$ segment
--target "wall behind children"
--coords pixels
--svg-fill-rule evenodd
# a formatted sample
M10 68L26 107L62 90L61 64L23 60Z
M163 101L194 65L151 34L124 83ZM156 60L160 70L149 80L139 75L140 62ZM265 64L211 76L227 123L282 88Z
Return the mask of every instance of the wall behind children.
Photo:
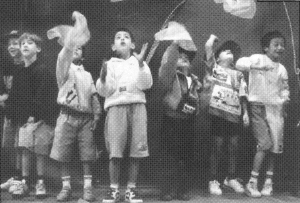
M1 0L0 9L1 35L9 32L13 29L36 32L44 38L43 51L42 55L54 74L57 54L61 48L55 40L49 41L46 37L46 30L60 24L72 24L71 16L73 11L77 10L86 16L91 34L91 39L87 48L85 67L92 73L94 78L98 78L102 60L109 57L113 35L112 31L118 27L128 27L135 35L137 51L139 51L143 43L148 42L152 44L154 35L160 28L165 19L180 0L129 0L117 2L112 2L108 0L23 0ZM297 106L298 89L296 77L294 71L293 54L290 29L284 7L282 2L256 2L257 11L253 19L245 19L237 17L225 12L221 4L217 4L212 0L188 0L173 20L183 23L191 34L198 49L199 50L193 63L195 73L202 79L204 72L202 60L204 52L204 44L211 33L218 36L221 43L226 40L233 40L240 44L242 51L242 55L248 56L261 51L259 40L266 32L276 29L283 33L286 38L286 51L282 61L289 73L292 100L287 123L286 143L291 146L297 137L293 131L297 115L293 109L299 108L299 100ZM157 75L162 54L168 43L164 42L158 48L150 64L155 83L152 89L147 91L149 122L149 135L150 151L152 156L147 163L158 162L159 152L159 133L162 108L160 101L161 94L157 80ZM209 120L204 110L198 117L195 157L196 166L201 168L196 176L201 176L207 167L209 150ZM295 47L297 59L297 64L299 68L299 4L295 2L286 2L290 16L294 33ZM241 160L247 174L252 161L252 154L255 149L255 145L251 137L248 129L245 133ZM288 146L284 156L289 160L293 160L297 155ZM152 176L152 166L143 168L142 176ZM282 169L283 176L289 173L287 169ZM290 168L288 163L286 168Z

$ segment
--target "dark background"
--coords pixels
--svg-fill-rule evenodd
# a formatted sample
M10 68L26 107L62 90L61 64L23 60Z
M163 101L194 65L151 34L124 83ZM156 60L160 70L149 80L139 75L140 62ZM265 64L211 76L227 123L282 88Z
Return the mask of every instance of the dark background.
M126 27L133 31L136 41L136 45L138 52L144 42L148 42L152 46L154 33L158 32L163 22L180 0L126 0L121 2L113 3L107 0L0 0L0 8L1 36L14 29L34 32L40 35L45 40L41 51L46 62L54 74L57 55L61 48L55 40L48 40L45 33L54 26L62 24L73 24L71 17L73 11L77 10L86 16L91 34L91 39L87 47L84 67L93 74L95 81L98 77L102 60L109 57L110 47L113 37L112 31L118 27ZM193 62L194 73L203 79L204 71L202 60L204 52L204 44L211 34L217 35L221 43L226 40L233 40L240 44L243 56L248 56L252 54L261 52L259 40L267 32L276 29L283 33L286 38L286 50L282 62L287 69L289 76L289 81L291 92L291 102L288 112L289 117L286 121L285 146L285 151L279 158L277 181L287 180L294 179L299 171L295 164L299 164L300 160L299 147L300 149L299 133L296 133L296 123L299 118L299 88L294 70L293 55L290 30L284 7L282 2L258 2L256 14L253 19L243 19L224 12L221 4L217 4L212 0L188 0L173 20L183 23L189 31L198 49L198 54ZM148 184L156 184L158 175L159 155L160 123L162 108L160 102L161 94L158 87L157 75L161 57L168 43L164 42L158 48L149 65L153 74L154 82L153 88L147 92L148 124L148 130L149 144L151 156L145 160L142 169L140 180ZM197 118L195 146L195 183L206 187L207 183L209 148L209 129L210 125L209 118L204 109ZM238 170L240 177L247 181L251 168L255 147L255 143L248 128L242 136ZM286 2L287 8L289 12L293 28L297 61L297 67L299 67L299 3L293 2ZM107 171L105 152L95 169L101 180L107 180ZM103 149L102 122L96 134L99 149ZM60 177L54 165L55 174L49 172L50 176Z

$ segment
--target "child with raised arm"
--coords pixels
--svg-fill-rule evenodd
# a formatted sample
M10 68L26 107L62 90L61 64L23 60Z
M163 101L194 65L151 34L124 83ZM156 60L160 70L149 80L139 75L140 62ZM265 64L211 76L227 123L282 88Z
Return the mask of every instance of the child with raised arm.
M212 150L210 160L210 173L209 192L214 195L221 195L222 193L218 179L220 178L219 173L221 158L223 158L223 147L226 143L229 153L229 163L227 171L227 176L223 184L238 193L243 193L244 191L243 185L238 181L236 171L236 164L238 145L238 140L241 133L241 119L245 126L249 126L249 120L246 102L246 96L247 86L244 80L243 74L239 71L235 70L234 63L241 51L239 46L233 41L227 41L220 46L214 54L213 47L218 38L214 35L211 35L205 45L207 70L208 74L207 75L206 81L210 81L212 93L209 104L209 113L211 114L212 122L211 130L212 142Z
M111 203L119 201L120 197L119 190L119 182L121 162L125 149L129 148L130 163L129 164L129 179L125 196L125 200L132 203L136 203L144 201L136 194L136 184L138 175L139 163L141 158L149 156L147 140L147 114L145 105L146 101L144 90L148 89L153 85L152 76L149 67L143 60L148 44L144 44L140 54L132 53L135 48L134 39L132 34L127 28L121 28L115 31L114 40L112 46L112 50L116 56L104 63L96 86L100 95L105 97L105 102L104 107L107 112L105 127L105 136L107 149L109 153L109 157L110 189L107 195L103 200L103 203Z
M264 35L261 40L261 45L263 54L255 54L249 57L245 57L238 60L235 67L240 70L249 72L249 99L251 111L251 120L253 133L257 141L257 151L254 159L253 168L251 173L251 177L246 187L246 193L252 197L271 196L273 191L272 182L276 154L283 152L283 138L284 118L286 115L285 109L289 100L288 74L284 66L280 63L280 59L285 49L285 37L278 31L272 31ZM268 161L265 183L261 192L258 191L257 185L257 181L262 163L265 159Z
M76 20L75 26L71 28L67 26L65 28L70 30L62 34L60 28L65 26L58 26L48 31L48 38L60 37L58 42L64 47L58 55L56 71L57 82L59 90L57 101L61 108L60 114L57 120L53 145L51 152L50 157L60 162L62 183L62 189L57 196L57 201L66 201L70 200L72 194L71 185L71 178L70 165L72 161L74 147L74 143L78 143L79 156L82 163L83 171L83 200L90 202L95 200L93 193L91 164L96 158L96 147L93 136L93 132L99 119L101 111L100 104L98 100L97 93L91 74L85 70L82 64L84 51L84 47L90 38L90 35L87 26L86 18L80 13L75 11L72 18Z

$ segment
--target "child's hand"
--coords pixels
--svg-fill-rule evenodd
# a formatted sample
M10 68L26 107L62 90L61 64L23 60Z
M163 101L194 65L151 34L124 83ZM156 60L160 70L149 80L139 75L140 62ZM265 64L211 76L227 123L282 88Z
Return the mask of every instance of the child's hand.
M105 83L105 81L107 74L107 61L103 61L102 66L100 73L100 79L102 83Z
M90 130L93 131L96 129L98 121L99 121L99 116L98 115L94 115L94 118L91 124Z
M34 123L35 122L35 118L31 116L28 118L27 124L28 123Z
M139 66L140 68L143 67L143 63L145 54L148 46L148 43L144 43L146 44L143 44L140 54L138 54L135 52L132 54L135 56L139 63Z
M248 127L250 123L248 113L245 112L243 116L243 123L244 127Z
M218 42L218 40L219 40L217 36L213 34L212 35L211 33L210 38L213 42Z

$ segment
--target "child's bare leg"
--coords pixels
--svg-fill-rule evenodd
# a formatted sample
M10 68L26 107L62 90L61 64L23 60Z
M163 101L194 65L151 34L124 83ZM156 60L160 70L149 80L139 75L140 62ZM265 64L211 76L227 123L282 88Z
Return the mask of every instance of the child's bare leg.
M128 178L129 176L128 183L127 187L130 188L134 188L136 187L137 177L138 179L139 165L139 159L137 158L130 158L129 168L128 173L129 171Z
M110 181L111 187L116 188L116 190L119 186L120 169L121 163L121 159L119 158L111 158L109 164Z
M36 156L36 160L37 164L36 162L37 169L38 181L42 180L42 181L44 180L44 176L46 164L46 156L40 155L37 154Z
M22 173L23 179L24 179L27 184L28 182L29 174L30 174L31 158L32 155L30 151L26 149L23 149L22 152Z

